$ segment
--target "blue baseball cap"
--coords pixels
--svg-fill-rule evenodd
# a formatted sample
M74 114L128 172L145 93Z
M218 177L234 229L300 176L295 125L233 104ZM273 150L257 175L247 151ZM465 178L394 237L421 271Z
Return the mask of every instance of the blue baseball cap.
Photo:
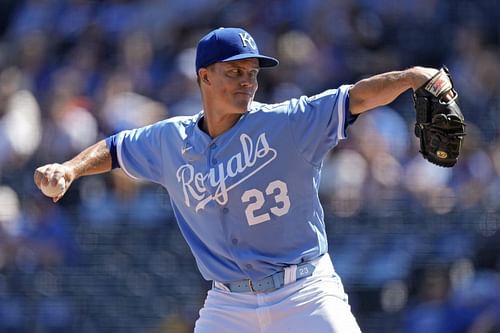
M223 62L254 58L258 59L260 67L273 67L278 65L279 61L274 58L260 54L256 43L250 34L246 31L240 28L218 28L205 35L199 42L197 46L196 59L196 74L201 69L217 62Z

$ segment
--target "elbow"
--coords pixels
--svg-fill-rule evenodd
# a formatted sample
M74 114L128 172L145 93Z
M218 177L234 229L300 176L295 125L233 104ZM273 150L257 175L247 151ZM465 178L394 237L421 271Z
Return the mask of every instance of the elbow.
M350 94L349 99L349 110L351 114L356 115L366 111L369 110L369 106L366 100L363 99L356 96L351 96Z
M351 114L356 115L365 112L371 108L369 95L368 97L366 93L363 93L362 85L364 81L362 80L350 88L349 93L349 110Z

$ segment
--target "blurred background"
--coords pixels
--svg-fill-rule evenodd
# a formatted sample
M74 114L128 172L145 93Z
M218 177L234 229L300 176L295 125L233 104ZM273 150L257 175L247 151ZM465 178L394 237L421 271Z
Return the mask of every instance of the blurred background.
M263 53L276 56L282 61L278 69L261 71L257 101L278 102L293 96L314 94L377 73L416 65L449 67L460 95L459 101L468 124L462 156L453 169L436 168L421 157L413 133L414 112L409 91L389 106L361 116L349 130L349 137L325 158L321 191L333 261L344 282L354 312L364 332L448 332L485 333L500 332L500 0L264 0L242 1L214 0L117 0L95 1L71 0L0 0L0 333L103 332L190 333L210 284L202 280L174 221L167 192L155 185L128 180L119 169L105 175L78 180L60 203L54 204L34 187L32 178L35 167L48 163L65 161L89 145L120 130L141 126L170 116L196 114L201 107L194 67L194 47L201 36L218 26L241 26L251 32Z

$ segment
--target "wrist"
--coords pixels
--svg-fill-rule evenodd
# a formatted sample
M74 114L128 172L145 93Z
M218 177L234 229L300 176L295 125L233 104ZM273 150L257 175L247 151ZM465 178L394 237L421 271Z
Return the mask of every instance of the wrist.
M62 164L65 169L65 173L67 178L69 178L70 181L72 181L78 178L79 176L76 170L76 168L72 161L67 161Z
M418 66L415 66L405 71L407 75L408 81L411 88L415 91L423 85L433 77L438 71L437 69Z

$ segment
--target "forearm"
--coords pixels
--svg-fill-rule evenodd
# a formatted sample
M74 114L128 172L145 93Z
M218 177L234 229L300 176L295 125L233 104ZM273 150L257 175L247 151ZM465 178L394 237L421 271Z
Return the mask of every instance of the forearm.
M97 174L112 170L112 158L105 141L103 140L89 147L70 160L62 164L57 163L47 164L36 169L34 175L34 182L39 189L52 186L53 187L60 183L61 179L64 179L64 184L62 192L55 194L54 196L50 195L55 203L59 201L64 195L74 180L82 176Z
M389 72L377 75L359 81L349 90L350 104L350 112L353 114L358 114L380 106L389 104L405 91L411 88L415 90L423 84L435 74L437 70L432 68L414 67L406 70Z
M72 179L76 179L83 176L98 174L110 171L112 168L112 158L105 141L103 140L87 148L72 159L62 164L67 167L68 167L73 175Z

